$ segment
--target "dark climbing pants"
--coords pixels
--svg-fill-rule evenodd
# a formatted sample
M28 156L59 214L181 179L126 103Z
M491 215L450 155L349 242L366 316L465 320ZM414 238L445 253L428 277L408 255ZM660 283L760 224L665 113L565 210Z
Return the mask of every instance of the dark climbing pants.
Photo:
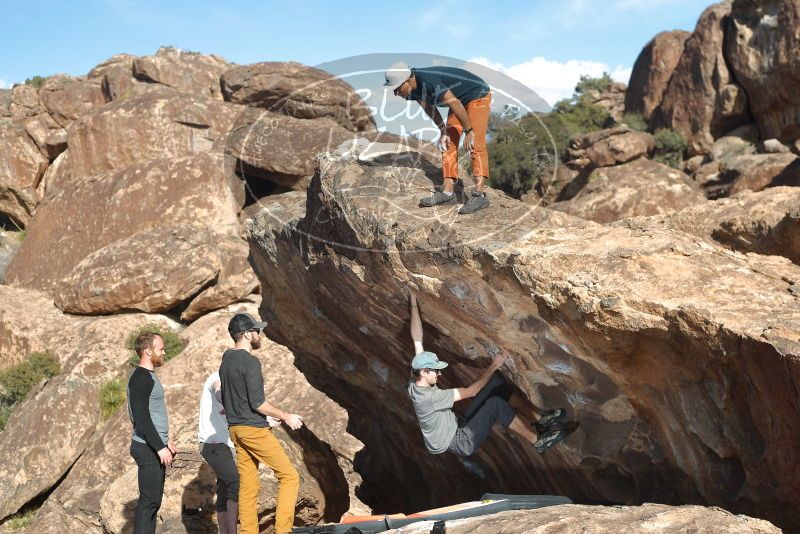
M165 466L161 464L157 453L149 445L132 440L130 452L138 467L138 477L139 497L134 516L134 534L155 534L157 513L161 505L165 478Z
M502 378L494 376L473 400L464 415L459 420L459 426L454 437L449 446L449 450L460 456L469 456L475 453L487 438L494 424L498 423L507 428L513 420L516 414L507 401L511 394L512 390Z
M217 477L217 496L216 509L219 513L227 511L227 500L238 501L239 489L239 476L237 466L234 457L234 453L226 444L214 443L203 443L201 447L201 455L204 459L213 469Z

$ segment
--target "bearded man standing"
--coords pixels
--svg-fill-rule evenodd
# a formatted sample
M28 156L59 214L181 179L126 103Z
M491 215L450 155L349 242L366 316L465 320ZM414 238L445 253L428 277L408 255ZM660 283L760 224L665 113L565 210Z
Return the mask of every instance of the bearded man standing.
M176 449L169 437L168 417L163 388L155 372L155 368L162 366L165 360L164 341L158 333L147 332L138 336L135 342L135 350L140 359L137 367L130 376L127 385L128 412L133 428L130 452L138 467L138 480L139 496L134 517L134 534L154 534L156 530L156 517L161 505L164 486L166 467L172 464Z

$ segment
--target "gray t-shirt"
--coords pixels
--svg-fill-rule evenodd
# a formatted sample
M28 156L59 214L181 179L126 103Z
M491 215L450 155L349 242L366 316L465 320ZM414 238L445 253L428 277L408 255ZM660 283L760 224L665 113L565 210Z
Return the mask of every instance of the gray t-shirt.
M427 449L434 454L446 452L458 428L456 417L452 409L455 399L455 389L442 390L435 386L429 387L418 387L412 380L408 386L408 392L415 410Z

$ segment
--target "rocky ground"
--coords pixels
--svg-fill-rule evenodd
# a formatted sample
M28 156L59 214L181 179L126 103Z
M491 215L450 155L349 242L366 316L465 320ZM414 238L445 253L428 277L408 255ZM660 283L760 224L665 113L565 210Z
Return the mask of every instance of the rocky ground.
M647 133L623 125L571 138L566 165L558 166L546 191L530 191L524 203L490 189L491 207L470 217L457 216L454 207L424 211L416 203L437 184L439 153L430 145L377 132L369 110L347 84L316 69L293 63L233 64L222 58L165 48L150 56L115 55L83 76L50 75L43 82L0 92L0 371L26 360L32 352L51 351L61 364L60 374L35 386L14 412L0 438L0 522L27 507L38 507L26 532L127 532L135 496L135 467L127 452L130 427L123 407L107 418L100 415L100 388L130 372L125 342L130 333L151 322L175 331L187 347L161 369L179 456L167 479L161 532L214 532L213 516L181 514L182 508L212 507L214 477L197 453L195 419L199 388L229 342L224 328L231 313L244 309L268 319L270 341L260 350L271 401L305 416L305 430L279 433L302 477L297 524L337 521L342 515L419 510L477 498L484 492L562 494L581 502L621 503L627 506L566 506L449 523L451 532L687 531L770 532L800 529L798 466L800 355L800 151L796 91L800 45L791 30L800 18L800 0L781 2L733 0L709 6L692 32L664 32L644 46L628 86L586 95L622 123L624 112L642 114ZM404 390L410 356L408 290L418 291L427 347L453 364L441 379L446 387L473 380L500 347L512 355L502 374L515 388L514 406L523 414L535 407L565 406L581 426L564 444L542 456L501 431L470 459L427 455ZM675 129L689 141L678 169L655 161L659 128ZM274 480L265 469L259 503L263 532L272 531Z

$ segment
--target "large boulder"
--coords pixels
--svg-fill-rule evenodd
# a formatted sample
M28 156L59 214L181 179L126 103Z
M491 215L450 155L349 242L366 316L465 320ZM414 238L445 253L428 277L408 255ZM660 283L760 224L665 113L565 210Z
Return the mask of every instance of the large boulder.
M66 149L66 132L48 113L42 113L26 120L22 123L27 133L39 149L41 153L51 161Z
M800 266L800 187L774 187L757 193L745 191L732 197L704 203L689 207L675 213L630 219L616 223L635 229L670 228L698 236L740 252L784 256Z
M539 533L582 534L589 532L596 534L616 534L620 532L640 533L654 531L666 534L683 534L689 532L696 534L779 534L783 531L766 521L741 515L735 515L723 509L698 506L669 506L661 504L646 504L638 507L621 506L573 505L551 506L536 510L513 511L445 522L447 533L454 534L518 534ZM431 528L430 521L390 531L386 534L427 534Z
M685 43L691 34L681 30L660 32L650 41L644 47L635 61L625 97L625 111L631 113L640 113L646 122L650 122L661 101L668 84L683 52Z
M238 234L237 212L243 201L242 185L237 179L234 183L224 169L222 155L201 154L177 159L149 161L122 170L79 179L71 179L69 187L60 187L39 210L35 219L29 227L25 241L6 272L5 283L50 291L60 286L78 264L91 254L115 242L170 224L196 224L212 229L216 233ZM157 260L149 255L144 255L142 262ZM70 160L74 163L72 150L69 149Z
M181 321L192 321L211 311L220 309L245 297L257 290L258 286L258 281L248 262L249 250L247 243L237 236L222 235L215 238L213 245L213 252L219 259L219 268L215 283L202 291L193 299L181 314Z
M66 75L58 75L46 78L40 90L39 97L42 105L52 119L56 121L61 127L65 128L74 121L88 114L94 109L105 104L106 100L99 81L91 79L74 78Z
M184 93L221 100L222 94L220 83L220 76L231 67L230 63L218 56L214 55L208 56L194 52L186 51L171 47L161 47L155 55L136 58L132 60L132 74L136 79L146 82L160 84Z
M210 151L214 147L221 149L236 119L245 107L218 101L172 93L149 93L133 98L112 102L80 120L71 124L67 131L74 176L85 176L113 170L118 170L140 162L162 158L176 158Z
M760 191L766 187L782 185L800 186L800 163L797 156L791 153L781 154L746 154L732 157L719 167L719 172L715 179L704 183L703 187L708 197L713 199L733 195L744 190Z
M649 133L637 131L623 126L588 133L571 138L568 149L568 153L571 161L566 164L574 168L588 169L618 165L652 153L655 146L654 137Z
M116 313L121 311L136 310L152 313L170 311L187 302L216 280L220 270L221 261L215 246L216 236L208 228L197 225L172 225L155 228L112 243L89 254L61 281L55 291L55 305L66 313L93 315Z
M301 475L301 487L297 510L300 521L312 525L320 521L338 521L343 512L368 513L353 494L361 479L353 472L352 457L363 446L347 432L348 419L346 411L312 388L292 363L293 357L287 349L267 341L254 354L261 359L271 400L277 405L303 414L307 428L298 432L276 431ZM197 439L197 404L203 382L212 371L218 368L221 354L232 343L226 329L230 316L237 312L257 313L257 303L241 304L206 315L185 329L181 335L189 343L182 353L157 371L166 391L171 431L179 452L167 478L159 532L217 532L208 515L188 516L181 513L182 507L212 509L215 496L214 473L198 454ZM129 532L137 494L135 465L128 452L130 445L130 423L124 409L120 409L93 437L86 451L40 509L31 528L38 533L55 532L54 525L83 524L86 532ZM259 499L259 514L263 529L274 521L276 480L269 469L261 469L262 490Z
M644 158L641 158L626 164L593 170L586 185L570 200L550 204L550 208L600 223L607 223L630 217L674 212L696 204L706 202L706 197L687 175L678 170Z
M17 84L12 87L10 108L12 119L21 121L28 117L36 116L43 111L39 100L39 89L33 85L25 84Z
M225 151L226 155L234 161L237 169L240 174L260 180L265 180L290 189L305 189L314 170L316 156L320 153L333 150L344 141L353 137L353 133L332 120L327 118L311 120L304 120L256 108L248 108L239 118L229 136Z
M79 377L60 376L46 383L42 390L32 392L26 401L17 406L9 420L0 440L0 518L4 518L15 512L36 496L52 487L81 454L99 418L99 406L96 388L88 381Z
M731 2L725 1L708 7L701 16L693 33L685 42L683 53L671 77L654 122L656 128L671 128L681 133L688 141L689 156L708 153L715 138L741 125L753 122L749 115L745 91L736 83L726 64L723 47L727 22L731 9Z
M23 129L17 125L0 125L0 214L10 217L16 224L23 227L28 225L35 210L38 200L36 189L48 165L48 160L37 148Z
M736 129L715 140L707 156L710 160L718 162L723 166L728 164L732 160L738 156L755 154L757 150L758 132L756 127L752 125L748 125Z
M319 388L349 411L351 432L365 444L360 472L374 499L406 512L471 499L485 491L528 494L555 493L581 499L627 502L702 502L769 519L786 528L798 528L800 486L794 474L800 451L785 445L800 440L800 422L796 416L796 384L800 376L800 298L789 289L800 277L800 268L781 257L737 254L675 230L641 231L600 225L546 209L533 208L492 191L492 206L463 220L452 207L428 211L418 207L419 191L431 186L423 171L333 154L322 157L305 201L277 210L264 209L249 223L252 263L262 285L261 316L269 322L268 336L293 350L296 366ZM478 453L462 462L451 455L432 456L426 452L406 389L412 350L408 329L408 287L417 289L427 348L451 364L442 378L442 387L462 386L474 380L501 346L514 361L500 372L515 388L519 413L530 418L532 407L565 406L581 426L564 444L541 456L518 440L496 432ZM388 192L385 181L399 175L404 179Z
M777 138L790 144L800 137L800 84L798 80L800 39L796 29L800 23L800 3L796 0L767 0L758 2L735 0L732 4L725 51L727 61L737 81L748 93L750 110L759 126L763 139Z
M284 114L301 119L329 118L348 130L355 131L374 130L376 126L370 110L366 104L350 85L330 73L294 62L264 62L250 65L236 66L224 73L221 79L222 89L225 99L231 102L264 108L274 113Z

